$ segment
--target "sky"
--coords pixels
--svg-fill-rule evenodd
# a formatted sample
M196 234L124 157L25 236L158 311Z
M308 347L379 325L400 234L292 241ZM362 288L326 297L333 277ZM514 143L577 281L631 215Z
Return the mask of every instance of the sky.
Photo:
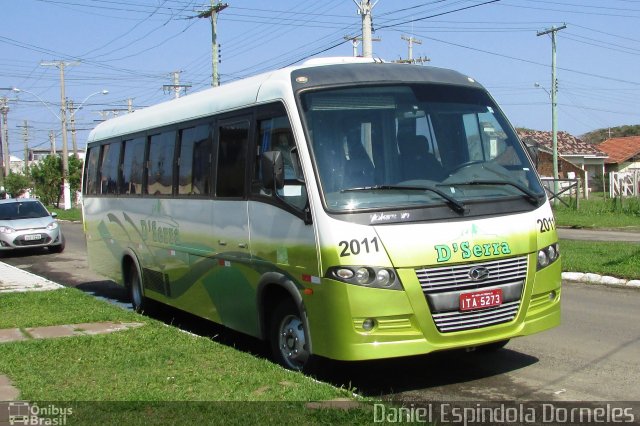
M454 69L474 78L489 90L514 126L551 131L551 36L537 33L566 24L566 28L557 32L558 128L577 136L596 129L640 123L640 0L378 0L372 10L374 34L373 55L388 61L408 58L408 44L401 36L414 37L422 43L414 45L413 56L429 59L424 65ZM24 150L23 131L27 120L29 148L49 149L49 131L55 131L58 149L61 145L60 104L60 69L42 64L65 61L65 96L83 108L75 112L78 146L83 149L89 130L103 119L126 113L129 98L135 110L168 100L174 95L162 87L173 83L173 72L179 72L179 84L188 86L187 93L198 92L211 86L211 25L209 19L196 17L210 6L207 0L1 0L0 51L0 97L8 98L9 153L22 159ZM227 0L228 7L220 12L217 23L217 39L221 47L220 79L222 84L317 57L353 55L353 46L345 37L361 35L361 20L354 0L271 0ZM7 89L20 88L20 94Z

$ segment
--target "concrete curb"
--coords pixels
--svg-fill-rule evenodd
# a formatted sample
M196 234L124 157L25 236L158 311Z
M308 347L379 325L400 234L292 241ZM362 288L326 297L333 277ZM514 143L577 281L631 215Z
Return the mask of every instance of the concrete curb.
M640 288L640 280L627 280L605 275L606 276L592 273L570 272L562 272L562 280L592 284L596 284L616 286L630 288Z
M65 288L62 285L54 282L32 273L0 261L0 293L35 291L44 291Z

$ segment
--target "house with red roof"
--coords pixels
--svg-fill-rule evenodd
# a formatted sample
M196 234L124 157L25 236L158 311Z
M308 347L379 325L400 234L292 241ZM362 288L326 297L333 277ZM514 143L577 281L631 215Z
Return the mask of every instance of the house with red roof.
M640 170L640 136L630 136L628 137L620 137L608 139L597 145L598 149L608 154L608 158L605 162L607 172L623 172L635 169Z
M591 190L602 191L605 187L604 179L605 173L605 161L609 155L596 146L588 143L566 132L560 131L557 134L558 170L559 178L568 178L574 176L582 181L582 185L587 196ZM543 177L553 177L553 153L552 132L523 129L517 129L518 136L534 155L538 173Z

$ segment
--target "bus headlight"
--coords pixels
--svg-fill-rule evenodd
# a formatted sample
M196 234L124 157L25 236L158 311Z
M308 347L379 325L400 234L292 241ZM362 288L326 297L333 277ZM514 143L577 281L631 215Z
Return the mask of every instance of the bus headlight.
M400 290L404 289L398 277L393 268L364 266L339 266L337 267L331 267L327 270L326 277L347 283L367 287L389 289Z
M538 251L537 256L537 270L543 269L551 264L556 261L559 257L559 249L558 242L542 249Z
M394 273L387 269L380 269L376 275L376 284L381 287L385 288L392 284L393 284L394 278Z
M369 285L371 282L371 277L372 275L369 268L365 267L361 267L356 270L355 275L355 280L358 284L363 285Z

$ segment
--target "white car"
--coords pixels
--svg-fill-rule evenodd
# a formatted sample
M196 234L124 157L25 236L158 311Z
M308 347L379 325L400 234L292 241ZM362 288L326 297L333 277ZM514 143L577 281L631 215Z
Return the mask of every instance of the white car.
M31 248L47 247L50 252L61 253L65 247L65 240L60 227L56 219L56 213L49 213L42 203L36 199L8 199L0 201L0 254L7 251Z

